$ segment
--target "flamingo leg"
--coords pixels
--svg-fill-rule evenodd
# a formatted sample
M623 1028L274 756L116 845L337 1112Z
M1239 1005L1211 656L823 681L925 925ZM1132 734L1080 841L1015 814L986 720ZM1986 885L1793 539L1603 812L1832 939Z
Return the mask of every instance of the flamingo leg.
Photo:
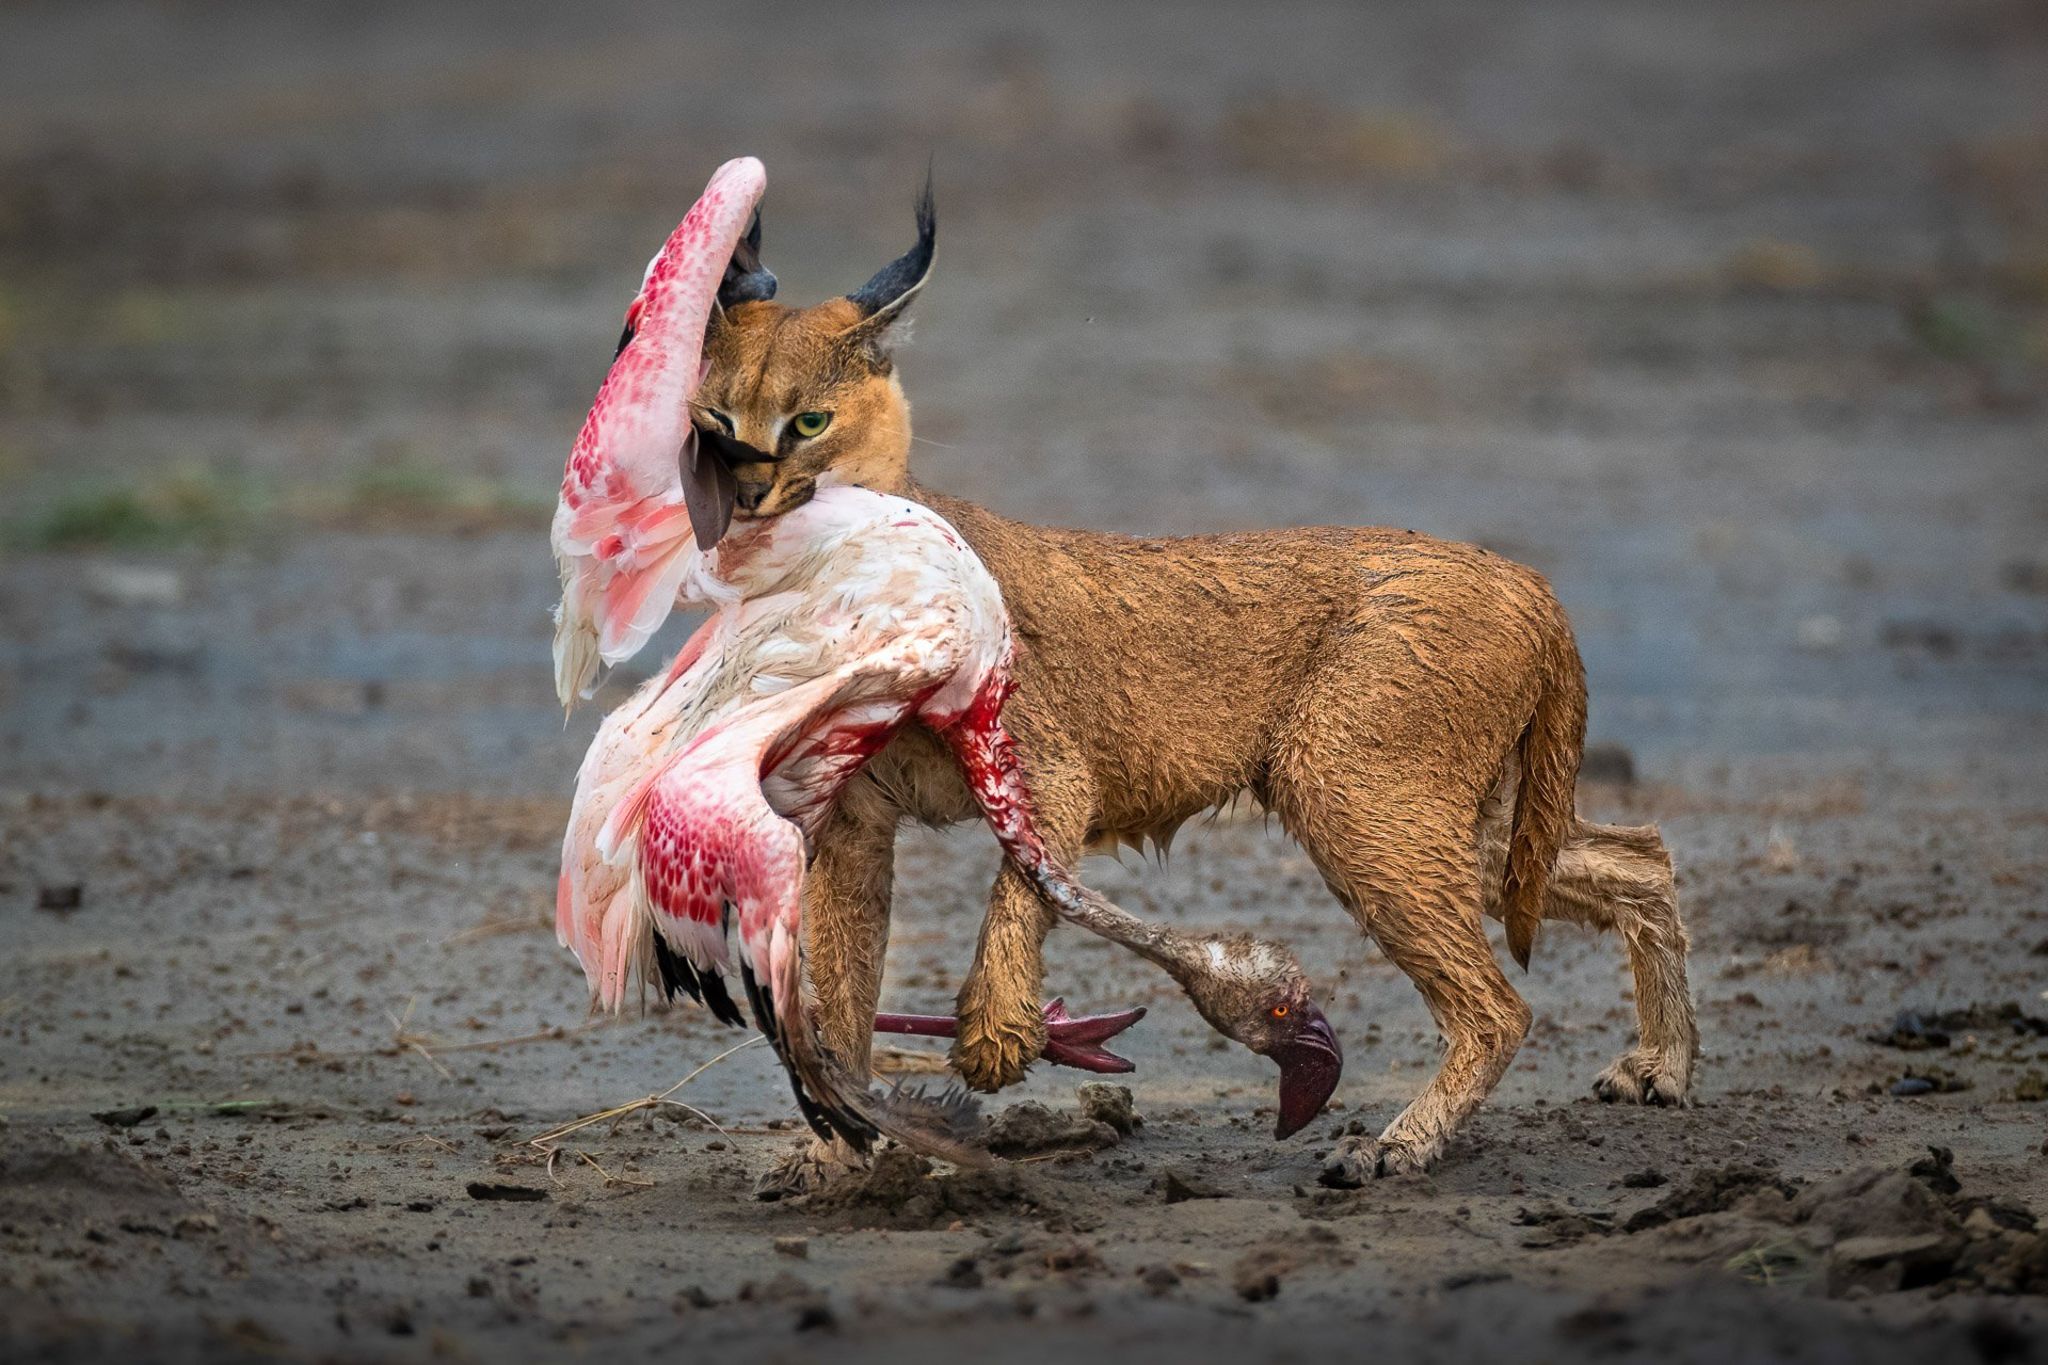
M1100 1045L1145 1017L1144 1006L1108 1014L1074 1017L1067 1014L1063 1000L1057 998L1042 1007L1048 1036L1041 1055L1054 1064L1102 1074L1124 1074L1135 1070L1135 1064ZM958 1021L953 1015L876 1014L874 1029L877 1033L948 1038L956 1036Z

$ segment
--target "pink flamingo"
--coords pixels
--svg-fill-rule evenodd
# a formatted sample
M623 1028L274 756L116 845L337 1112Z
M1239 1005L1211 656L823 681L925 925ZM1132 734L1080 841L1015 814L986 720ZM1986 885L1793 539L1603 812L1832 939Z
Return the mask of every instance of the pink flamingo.
M947 740L1003 849L1058 913L1129 946L1170 971L1214 1026L1282 1064L1282 1134L1318 1113L1336 1082L1342 1056L1291 954L1250 938L1191 937L1137 920L1085 889L1048 857L1033 825L1029 793L1000 720L1012 641L999 592L980 562L942 517L912 502L851 488L825 489L802 508L723 537L731 504L719 496L715 458L689 424L687 404L700 377L702 330L719 288L752 263L743 233L764 184L758 161L725 165L653 263L627 318L627 337L572 454L554 530L565 590L556 639L557 682L565 702L588 686L600 664L630 656L681 598L719 607L668 668L606 719L580 771L558 898L558 931L584 964L599 1005L617 1009L634 978L697 995L724 1018L739 1020L724 982L728 928L737 931L741 975L756 1022L778 1049L811 1126L864 1147L881 1131L957 1161L978 1158L964 1136L970 1106L952 1097L875 1096L819 1045L801 1001L801 886L808 842L848 779L904 725L916 720ZM1143 1013L1068 1021L1054 1001L1051 1057L1105 1069L1129 1067L1095 1045ZM907 1032L941 1033L947 1020L878 1020Z

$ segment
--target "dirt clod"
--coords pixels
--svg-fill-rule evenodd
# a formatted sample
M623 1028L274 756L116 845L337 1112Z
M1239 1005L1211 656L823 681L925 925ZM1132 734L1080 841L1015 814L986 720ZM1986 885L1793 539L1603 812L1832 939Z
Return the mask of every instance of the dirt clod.
M978 1289L984 1285L985 1279L976 1258L969 1256L957 1258L951 1262L942 1278L935 1283L943 1287L962 1289Z
M1867 1236L1844 1239L1835 1245L1829 1257L1827 1291L1838 1297L1854 1288L1883 1293L1935 1283L1953 1266L1958 1248L1956 1239L1934 1232L1888 1236Z
M1052 1245L1044 1251L1042 1259L1046 1270L1063 1273L1098 1272L1107 1267L1095 1247L1086 1241L1075 1240Z
M1954 1195L1960 1191L1960 1183L1953 1170L1953 1150L1945 1147L1930 1147L1928 1155L1913 1161L1907 1168L1907 1173L1939 1195Z
M2026 1013L2014 1002L1992 1005L1980 1004L1944 1011L1901 1011L1886 1031L1868 1035L1868 1042L1907 1051L1948 1048L1956 1035L1968 1033L1993 1035L2048 1036L2048 1019Z
M546 1200L550 1193L543 1188L503 1182L471 1181L465 1186L470 1199L483 1201L532 1202Z
M1208 1178L1184 1166L1168 1167L1153 1183L1153 1188L1160 1192L1165 1203L1173 1204L1194 1200L1224 1198L1224 1192L1220 1186Z
M985 1169L935 1173L932 1163L904 1149L892 1148L877 1154L868 1169L831 1183L804 1201L805 1213L830 1220L833 1226L856 1228L942 1228L954 1221L1000 1212L1033 1214L1057 1223L1072 1223L1049 1192L1017 1167L999 1164Z
M1789 1185L1767 1169L1733 1167L1705 1173L1663 1203L1632 1218L1625 1230L1635 1232L1693 1220L1723 1220L1705 1244L1745 1246L1726 1266L1738 1276L1763 1284L1805 1279L1826 1295L1881 1294L1926 1287L2008 1294L2048 1294L2048 1235L2041 1234L2034 1211L2014 1199L1963 1196L1950 1149L1937 1147L1901 1168L1860 1167L1791 1193Z
M1536 1207L1519 1209L1512 1221L1514 1225L1534 1229L1521 1239L1521 1245L1534 1249L1572 1245L1589 1237L1610 1235L1615 1231L1612 1214L1578 1210L1549 1204Z
M1287 1250L1271 1247L1260 1247L1249 1252L1234 1264L1231 1274L1232 1288L1238 1297L1248 1302L1262 1302L1278 1296L1284 1278L1298 1267L1298 1259Z
M837 1326L837 1317L827 1301L821 1300L800 1305L795 1321L795 1331L802 1332L820 1330L835 1330Z
M1106 1082L1086 1082L1077 1087L1076 1094L1085 1118L1108 1126L1121 1136L1128 1136L1143 1124L1143 1118L1135 1110L1133 1094L1127 1086Z
M1182 1284L1182 1276L1169 1265L1155 1264L1140 1268L1138 1275L1140 1283L1152 1294L1161 1296Z
M1037 1102L1027 1101L1005 1108L988 1123L983 1139L989 1150L1001 1156L1018 1157L1067 1150L1092 1151L1114 1146L1120 1141L1117 1128L1090 1116L1056 1112Z
M39 910L62 914L78 910L82 906L83 886L78 883L43 885L38 890L36 905Z
M1959 1093L1973 1088L1973 1081L1946 1068L1923 1066L1907 1071L1888 1086L1883 1086L1883 1092L1893 1097L1908 1098L1932 1094Z
M1697 1172L1688 1182L1655 1204L1632 1215L1623 1225L1624 1232L1634 1233L1661 1226L1674 1221L1727 1210L1755 1196L1768 1202L1774 1194L1780 1202L1792 1196L1795 1186L1783 1179L1774 1167L1733 1165Z

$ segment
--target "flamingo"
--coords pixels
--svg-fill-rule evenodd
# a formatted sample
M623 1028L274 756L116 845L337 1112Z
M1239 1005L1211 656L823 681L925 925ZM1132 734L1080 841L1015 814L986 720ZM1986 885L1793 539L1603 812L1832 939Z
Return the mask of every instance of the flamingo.
M902 726L916 721L946 739L1004 851L1058 913L1139 952L1174 974L1212 1025L1281 1063L1281 1135L1318 1113L1336 1083L1342 1055L1292 955L1251 938L1194 938L1139 921L1085 888L1047 855L1000 708L1011 691L1009 622L993 578L953 528L927 507L862 489L826 488L801 508L726 536L732 506L705 436L690 425L687 404L702 376L702 332L720 288L766 289L752 255L765 176L757 160L728 161L650 265L628 315L620 351L572 451L552 536L565 587L555 642L557 688L566 706L587 690L600 665L631 657L680 600L717 608L670 665L604 721L579 773L558 890L557 931L585 967L597 1005L617 1010L634 979L698 996L723 1019L740 1021L726 982L728 931L737 935L740 976L756 1023L778 1050L811 1127L864 1148L881 1132L960 1162L982 1159L965 1137L972 1107L960 1096L875 1095L820 1045L802 1004L801 887L808 846L845 784ZM1105 1070L1129 1067L1097 1045L1142 1012L1072 1021L1050 1005L1048 1056ZM877 1021L910 1032L943 1032L945 1021L913 1016Z

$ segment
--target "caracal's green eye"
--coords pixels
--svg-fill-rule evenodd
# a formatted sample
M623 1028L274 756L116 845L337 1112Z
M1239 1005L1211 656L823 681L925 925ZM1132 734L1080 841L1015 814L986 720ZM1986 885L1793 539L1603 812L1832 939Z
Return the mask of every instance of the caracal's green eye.
M826 412L811 411L798 414L793 420L793 429L800 438L811 439L821 435L830 425L833 414Z

